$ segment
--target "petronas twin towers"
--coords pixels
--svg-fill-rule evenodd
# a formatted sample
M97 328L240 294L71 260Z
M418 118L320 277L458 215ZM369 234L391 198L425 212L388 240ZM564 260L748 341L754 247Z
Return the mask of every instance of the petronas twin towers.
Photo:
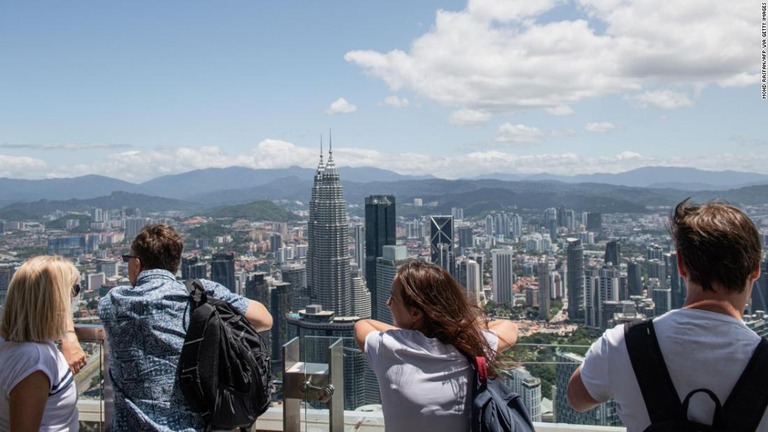
M348 221L346 207L339 175L333 161L332 141L329 145L328 161L324 165L321 145L320 162L314 177L314 182L311 195L308 226L307 279L309 295L323 306L324 310L334 311L337 316L353 316L355 311L350 273L350 260L348 242Z

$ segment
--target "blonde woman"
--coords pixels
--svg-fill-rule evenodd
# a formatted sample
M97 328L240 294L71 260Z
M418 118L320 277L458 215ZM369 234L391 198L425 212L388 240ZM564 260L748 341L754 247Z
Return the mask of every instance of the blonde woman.
M27 261L15 273L9 285L2 319L0 325L0 431L78 431L77 392L69 362L57 348L53 341L65 340L71 325L70 305L72 297L79 291L79 273L72 263L58 256L38 256ZM77 360L78 369L85 360Z

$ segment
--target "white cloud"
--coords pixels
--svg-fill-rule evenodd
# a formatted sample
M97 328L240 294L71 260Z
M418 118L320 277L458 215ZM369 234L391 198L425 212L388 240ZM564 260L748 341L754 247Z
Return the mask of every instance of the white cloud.
M42 160L29 157L20 157L0 155L0 177L19 178L30 178L30 176L40 176L44 174L44 171L48 164Z
M382 104L389 106L397 108L401 108L409 106L409 102L407 98L400 98L394 95L385 98Z
M479 126L486 123L491 117L489 113L475 110L466 110L461 110L452 112L449 117L449 122L452 124L464 126Z
M606 122L596 122L594 123L589 123L585 126L585 130L589 132L602 134L607 133L615 129L615 127L612 123Z
M760 75L757 73L753 74L745 73L740 74L736 75L718 81L718 85L722 87L743 87L760 83Z
M357 106L348 102L347 100L342 97L340 97L330 105L328 109L326 110L326 114L332 115L339 114L344 114L351 113L357 111Z
M552 115L559 116L564 116L571 115L575 112L569 106L565 105L558 105L560 106L551 107L546 109L547 112Z
M517 151L486 150L442 156L437 156L424 153L389 153L370 149L334 147L334 156L337 166L368 167L372 166L405 174L420 175L429 174L443 178L465 178L493 172L524 174L547 173L565 175L587 174L597 172L618 173L646 166L669 166L692 167L717 171L725 168L751 172L765 172L768 165L768 153L758 151L745 154L720 153L661 158L628 151L597 157L589 157L570 152L559 153L522 154ZM319 162L319 148L302 147L282 140L264 139L248 152L241 154L230 154L217 147L193 148L168 148L145 151L139 150L114 154L101 162L75 165L67 164L52 167L37 159L0 156L0 176L15 178L71 177L94 173L138 183L164 175L183 173L191 170L215 167L243 166L258 169L281 168L296 166L313 169ZM556 134L525 125L510 125L504 129L510 142L529 143Z
M493 112L508 112L530 107L555 108L585 99L614 94L633 93L662 85L691 87L712 84L727 86L752 84L758 67L751 44L743 43L754 36L752 4L747 0L724 2L717 0L651 0L640 2L616 0L577 0L573 3L543 0L527 2L519 1L470 0L466 9L458 12L438 10L433 27L412 42L407 51L395 49L385 53L371 50L349 51L345 56L346 60L359 66L368 74L381 79L393 90L408 89L444 105ZM588 19L559 20L536 19L556 7L571 7L587 13Z
M643 108L652 107L664 109L674 109L693 105L693 102L684 94L667 90L663 90L661 91L648 91L641 94L627 97L628 99L634 102L638 106Z
M495 140L498 142L515 143L532 143L540 141L544 136L545 134L537 128L520 124L505 123L500 126Z

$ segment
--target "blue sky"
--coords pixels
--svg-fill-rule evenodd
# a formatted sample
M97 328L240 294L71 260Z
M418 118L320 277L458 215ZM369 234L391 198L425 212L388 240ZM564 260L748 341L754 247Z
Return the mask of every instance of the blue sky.
M37 179L98 174L135 182L194 169L237 165L256 168L317 167L320 137L333 130L334 158L338 166L374 166L407 174L429 174L446 178L468 177L496 172L530 174L545 172L565 175L624 171L644 166L690 166L708 170L732 170L768 173L768 139L766 133L768 102L760 99L760 3L755 1L489 0L449 1L419 0L88 2L73 0L0 3L0 177Z

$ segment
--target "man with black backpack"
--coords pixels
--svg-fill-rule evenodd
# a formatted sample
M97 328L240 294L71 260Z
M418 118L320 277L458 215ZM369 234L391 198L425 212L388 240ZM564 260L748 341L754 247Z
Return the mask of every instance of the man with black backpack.
M768 358L766 345L759 336L745 325L741 317L751 295L753 283L760 276L761 245L757 228L742 211L728 204L715 202L699 206L684 199L670 216L669 230L675 242L679 274L685 281L687 295L683 308L671 311L650 321L626 327L621 325L609 330L591 346L582 365L572 376L567 389L568 402L575 410L586 411L611 398L617 402L619 416L629 431L668 430L768 431L768 421L764 419L768 400Z
M190 311L198 306L190 297L190 290L174 277L180 263L183 247L182 237L173 227L163 224L151 224L144 227L132 242L131 253L123 256L123 260L128 263L130 286L120 286L113 289L100 301L99 311L107 336L110 354L109 372L114 388L114 413L111 431L200 431L208 427L203 414L189 405L182 391L179 378L180 357L192 315ZM204 292L209 303L217 299L227 303L235 315L242 314L256 331L264 331L272 327L272 317L262 304L235 294L220 284L206 280L194 281Z

